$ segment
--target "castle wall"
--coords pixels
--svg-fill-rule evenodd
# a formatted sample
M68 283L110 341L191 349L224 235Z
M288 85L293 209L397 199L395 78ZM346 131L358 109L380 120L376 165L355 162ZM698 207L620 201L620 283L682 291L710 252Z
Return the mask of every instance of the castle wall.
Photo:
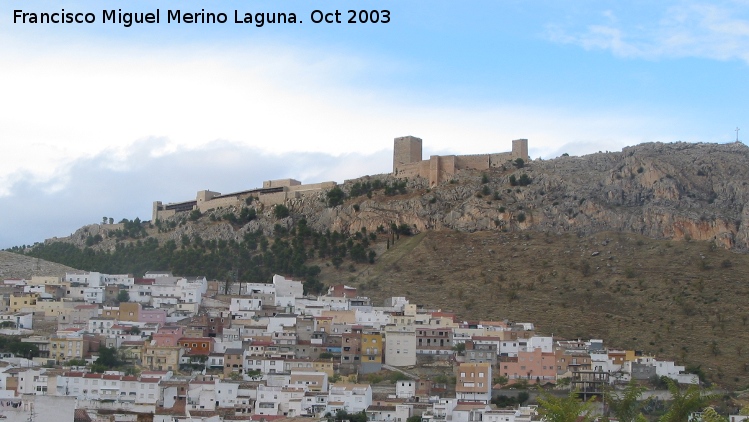
M206 202L212 200L214 197L222 195L218 192L215 192L207 190L201 190L203 191L198 191L196 198L199 207L202 202Z
M202 214L203 213L209 210L218 208L222 207L239 206L244 205L244 200L237 196L230 196L226 197L216 198L206 202L198 202L198 208Z
M176 215L176 211L174 210L162 210L164 211L159 211L153 216L154 220L153 221L157 219L164 219Z
M397 168L394 168L394 174L395 176L404 178L415 177L422 175L422 177L427 177L428 173L428 161L422 161L424 162L419 162L399 165Z
M307 191L318 191L324 189L330 189L336 186L338 184L333 181L327 181L329 182L324 182L311 184L307 184L294 186L290 186L288 190L291 191L300 191L298 192Z
M284 189L280 192L265 193L261 190L244 191L233 194L222 195L219 193L206 190L198 192L193 206L203 213L212 209L229 207L233 206L240 207L244 206L246 197L257 194L260 202L266 205L272 205L283 204L287 199L300 197L312 194L335 187L338 183L331 181L302 185L299 181L292 179L281 179L263 182L263 189ZM154 201L152 213L154 220L170 217L181 211L188 211L189 201L180 204L186 205L181 209L166 210L165 207L173 206L174 204L163 205L161 201Z
M425 160L418 163L417 163L416 167L418 170L417 176L423 177L424 178L428 178L429 176L430 162L429 160Z
M259 201L266 206L273 205L283 204L288 198L292 198L297 197L296 193L292 192L278 192L274 193L264 194L259 195Z
M446 181L451 179L457 169L456 162L456 156L431 156L429 161L429 173L422 177L428 177L432 185L436 184L442 181Z
M263 182L263 188L265 189L269 188L286 187L290 187L297 186L301 185L301 182L297 180L288 178L290 179L281 179L266 181Z
M468 169L481 170L485 170L489 169L490 165L490 154L480 154L478 155L469 155L455 156L456 169L461 170Z
M490 154L490 167L495 168L500 167L508 162L513 160L514 153L510 152L506 152L503 153Z
M177 210L173 209L168 210L162 209L164 206L161 201L156 201L153 203L152 214L152 221L156 221L158 219L162 219L170 217L176 215Z
M499 167L508 162L520 158L526 161L530 160L528 153L528 139L522 139L512 140L512 151L492 154L432 156L427 160L421 160L422 140L411 136L395 138L393 157L393 175L404 178L413 177L429 178L431 185L450 180L456 172L467 169L480 170L486 170Z

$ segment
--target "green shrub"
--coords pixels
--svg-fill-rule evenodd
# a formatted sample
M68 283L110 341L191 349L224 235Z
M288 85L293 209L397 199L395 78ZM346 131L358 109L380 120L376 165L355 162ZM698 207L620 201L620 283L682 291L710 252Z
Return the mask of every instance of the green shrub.
M289 210L285 205L279 204L274 207L273 213L276 218L279 219L287 218L290 214Z

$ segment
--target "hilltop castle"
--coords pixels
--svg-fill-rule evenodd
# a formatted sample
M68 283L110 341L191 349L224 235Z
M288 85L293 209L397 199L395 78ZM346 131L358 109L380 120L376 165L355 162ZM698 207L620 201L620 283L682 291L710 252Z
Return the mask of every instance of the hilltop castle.
M512 151L493 154L432 156L427 160L422 160L422 139L411 136L407 136L394 139L393 168L393 175L399 177L421 177L429 179L431 185L450 180L456 172L467 169L478 170L486 170L499 167L508 162L519 158L529 162L527 139L512 140Z
M422 160L422 139L411 136L406 136L394 139L393 166L393 175L400 178L419 177L429 179L431 185L450 180L458 171L467 169L484 170L499 167L508 162L521 158L528 161L528 139L512 140L512 152L472 155L430 156L429 160ZM264 187L255 189L226 194L205 190L197 192L196 199L182 202L163 204L160 200L153 203L152 215L153 221L173 216L178 213L196 210L203 212L220 207L243 206L250 196L265 205L283 204L287 199L298 198L335 187L337 183L332 181L310 184L305 184L293 179L281 179L262 182Z
M152 215L153 221L173 216L177 213L198 210L202 213L214 208L234 206L244 206L249 196L265 205L271 205L282 204L288 199L300 197L335 187L337 183L333 181L311 184L303 184L299 181L292 179L280 179L263 182L263 187L255 189L226 194L205 190L197 192L196 199L183 202L164 204L160 201L154 201Z

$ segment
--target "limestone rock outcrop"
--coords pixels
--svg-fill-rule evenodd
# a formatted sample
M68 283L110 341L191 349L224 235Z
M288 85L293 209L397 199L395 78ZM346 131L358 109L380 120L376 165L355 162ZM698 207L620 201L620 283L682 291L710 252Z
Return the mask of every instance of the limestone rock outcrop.
M409 180L408 194L390 197L375 193L371 199L364 196L349 199L343 206L325 208L323 195L291 201L289 206L293 213L304 216L313 228L323 230L356 231L364 227L373 231L379 226L408 224L417 231L446 229L470 232L490 230L514 231L527 230L576 233L583 235L601 231L617 231L638 233L654 238L707 240L729 249L749 250L749 148L742 144L651 143L626 148L620 152L599 153L581 157L562 157L551 160L535 160L521 169L509 165L483 173L463 171L450 181L428 189L426 179ZM532 180L526 187L517 183L524 174ZM390 175L373 177L386 181L394 179ZM484 175L489 183L481 183ZM350 182L343 190L351 190Z
M204 240L241 240L246 233L259 230L271 236L278 225L289 230L300 218L305 218L312 229L324 231L354 232L365 228L369 231L405 224L417 232L426 230L491 231L517 231L528 230L558 233L571 232L582 236L601 231L633 232L654 238L711 241L722 247L744 251L749 250L749 147L742 144L649 143L625 148L620 152L599 153L578 157L565 156L549 160L535 160L518 169L512 162L484 172L462 170L450 180L431 187L429 181L418 177L408 179L406 193L387 196L381 189L355 198L348 195L343 205L327 207L326 191L285 201L292 215L283 219L275 219L272 208L255 203L258 218L244 225L231 224L219 217L228 213L240 214L240 209L232 207L207 211L197 222L189 221L185 213L172 217L171 221L180 223L169 231L148 230L160 242L198 236ZM101 233L105 240L95 247L111 250L115 241L107 237L108 228L91 225L81 229L68 238L54 240L71 242L83 247L88 235ZM378 180L392 184L398 179L391 174L361 177L339 186L349 195L354 183Z

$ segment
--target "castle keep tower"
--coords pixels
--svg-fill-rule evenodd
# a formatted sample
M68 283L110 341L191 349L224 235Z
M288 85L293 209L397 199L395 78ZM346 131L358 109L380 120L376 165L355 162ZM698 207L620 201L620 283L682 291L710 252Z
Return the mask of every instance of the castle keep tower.
M420 177L428 179L432 186L452 179L456 173L462 170L478 170L482 171L512 165L510 162L520 158L527 162L531 161L528 155L528 139L517 139L512 141L512 151L488 154L431 156L428 160L422 160L422 139L411 136L394 138L393 165L393 175L400 178Z
M521 158L526 162L530 161L528 153L528 139L517 139L512 141L512 153L513 159Z
M403 137L394 138L393 173L397 175L401 171L405 169L406 165L421 162L422 160L422 139L411 136L407 136Z

